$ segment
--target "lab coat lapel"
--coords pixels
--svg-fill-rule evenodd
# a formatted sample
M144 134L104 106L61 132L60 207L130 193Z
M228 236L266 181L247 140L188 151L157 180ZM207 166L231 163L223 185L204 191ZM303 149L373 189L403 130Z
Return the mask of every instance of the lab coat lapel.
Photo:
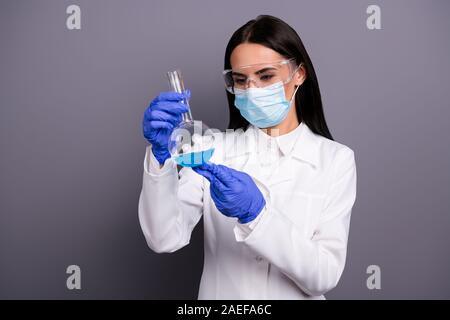
M261 168L258 159L258 155L256 152L256 135L251 126L245 133L245 147L240 150L245 150L244 154L241 158L240 165L238 165L236 169L246 172L254 178L268 187L272 187L281 183L287 183L293 180L297 175L299 166L306 164L316 168L320 165L319 156L320 141L304 122L302 125L302 131L294 145L290 154L282 158L274 173L269 181L263 181L265 180L262 176Z
M263 181L261 169L257 158L256 149L256 141L253 129L251 126L250 128L246 130L242 138L238 141L239 145L236 148L234 153L232 157L233 167L237 170L242 171L248 174L253 178L261 182Z
M269 181L263 178L262 170L259 162L258 155L256 151L256 136L254 131L249 131L254 129L250 129L246 131L247 137L246 145L244 149L245 153L241 161L240 170L245 172L255 179L260 183L268 187L273 186L282 182L287 182L293 179L294 175L293 175L291 170L287 170L287 168L291 168L290 163L292 163L292 160L290 156L286 156L280 161L280 165L277 166L274 173Z

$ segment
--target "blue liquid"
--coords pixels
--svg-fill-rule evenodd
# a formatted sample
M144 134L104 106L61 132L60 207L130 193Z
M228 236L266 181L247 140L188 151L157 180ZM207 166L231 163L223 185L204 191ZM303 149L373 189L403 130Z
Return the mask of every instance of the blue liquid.
M210 148L210 149L204 151L187 153L187 154L180 155L174 158L175 162L179 165L185 167L194 167L199 166L209 161L213 154L214 150L214 148Z

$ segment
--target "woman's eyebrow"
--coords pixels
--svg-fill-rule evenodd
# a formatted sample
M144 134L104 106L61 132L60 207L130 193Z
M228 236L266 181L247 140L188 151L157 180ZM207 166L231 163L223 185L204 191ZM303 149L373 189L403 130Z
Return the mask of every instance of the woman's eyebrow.
M258 74L263 73L270 70L276 70L276 68L274 67L268 67L261 69L255 72L255 74ZM237 72L233 71L232 73L233 75L242 76L247 76L247 75Z
M263 73L263 72L271 70L276 70L276 68L274 67L267 67L265 68L264 68L260 70L255 72L255 74Z
M245 76L247 75L238 72L232 71L232 75L235 76L233 75L241 76Z

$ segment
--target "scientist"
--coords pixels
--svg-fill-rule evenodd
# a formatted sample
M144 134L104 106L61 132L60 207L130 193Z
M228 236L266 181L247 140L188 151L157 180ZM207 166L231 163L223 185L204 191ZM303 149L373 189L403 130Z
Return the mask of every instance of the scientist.
M198 299L324 299L324 294L337 285L345 265L351 211L356 197L356 171L354 153L350 148L333 140L325 120L318 83L312 63L298 35L289 25L275 17L264 15L248 22L233 34L226 48L224 78L227 91L230 115L229 130L218 139L210 162L194 168L182 168L179 172L167 149L168 138L173 129L181 120L181 114L187 110L181 99L191 97L188 89L183 93L163 92L155 98L145 112L143 122L143 134L150 144L147 148L144 161L143 183L138 206L140 225L149 247L156 252L173 252L189 244L192 231L203 215L204 227L204 265L198 295Z

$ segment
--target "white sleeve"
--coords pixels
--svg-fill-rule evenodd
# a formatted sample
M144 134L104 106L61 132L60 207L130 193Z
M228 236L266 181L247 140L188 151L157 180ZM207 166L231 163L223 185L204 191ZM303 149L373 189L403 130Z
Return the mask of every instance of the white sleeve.
M164 252L173 252L183 247L189 243L192 231L200 219L203 212L203 181L202 177L189 168L182 168L178 173L176 163L172 160L166 160L163 167L159 169L159 165L151 150L151 146L147 146L144 161L143 183L139 199L138 213L140 225L148 245L152 250L159 253Z
M324 208L318 213L320 217L312 238L305 237L299 230L297 226L281 213L282 208L274 208L269 201L266 211L254 228L248 235L243 237L239 229L235 227L235 239L246 244L270 263L274 265L295 282L305 293L315 296L322 295L336 286L343 271L345 263L350 219L352 208L356 198L356 169L353 150L347 148L335 158L335 173L332 185L325 200Z

